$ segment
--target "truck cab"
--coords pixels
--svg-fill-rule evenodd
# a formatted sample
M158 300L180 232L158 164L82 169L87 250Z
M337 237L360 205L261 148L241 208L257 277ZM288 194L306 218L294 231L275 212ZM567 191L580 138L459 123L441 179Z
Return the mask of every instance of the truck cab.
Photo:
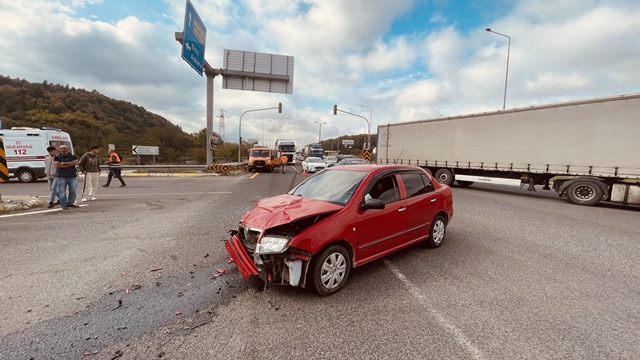
M270 172L275 168L274 161L274 151L268 147L262 146L254 147L249 150L248 171L265 171Z

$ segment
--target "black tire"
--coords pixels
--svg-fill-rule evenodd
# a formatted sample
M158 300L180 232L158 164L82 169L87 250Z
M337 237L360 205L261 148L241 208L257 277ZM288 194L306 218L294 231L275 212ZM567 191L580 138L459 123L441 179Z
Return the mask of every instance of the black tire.
M448 186L452 184L454 180L453 174L451 170L444 168L443 168L436 171L435 178L440 184L448 185Z
M36 181L36 177L34 172L30 170L26 169L21 169L23 170L18 171L16 175L17 179L20 181L18 182L27 183L34 182Z
M569 185L566 189L566 195L570 202L574 204L588 206L592 206L598 204L602 198L604 193L601 187L594 181L579 181Z
M429 237L427 240L427 246L431 248L435 248L440 247L443 243L445 239L446 233L446 225L447 227L446 221L443 216L439 215L433 219L430 229Z
M314 260L311 275L312 282L317 293L323 296L327 296L335 293L341 289L347 281L351 267L351 261L349 253L344 247L338 245L334 245L325 250Z
M475 182L471 181L468 181L456 180L457 184L461 187L465 188L470 186Z

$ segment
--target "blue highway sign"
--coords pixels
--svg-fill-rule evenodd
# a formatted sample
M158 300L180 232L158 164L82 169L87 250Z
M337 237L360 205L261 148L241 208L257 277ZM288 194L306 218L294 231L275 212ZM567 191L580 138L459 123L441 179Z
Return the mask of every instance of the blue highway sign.
M190 0L186 0L186 7L184 25L182 51L181 56L188 64L202 76L203 74L206 37L206 28L204 24L193 6Z

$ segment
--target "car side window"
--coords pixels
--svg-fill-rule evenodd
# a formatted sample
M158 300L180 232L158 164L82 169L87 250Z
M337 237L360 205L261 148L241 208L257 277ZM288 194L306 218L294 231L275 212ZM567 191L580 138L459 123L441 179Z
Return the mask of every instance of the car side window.
M398 187L396 182L395 175L387 175L377 180L374 184L370 191L365 195L365 199L378 199L382 201L386 204L389 204L396 201L400 200L399 194Z
M425 185L427 193L435 190L435 188L431 181L426 175L422 174L420 174L423 181Z
M424 182L419 173L401 173L400 176L405 187L408 198L420 195L427 193L427 189Z

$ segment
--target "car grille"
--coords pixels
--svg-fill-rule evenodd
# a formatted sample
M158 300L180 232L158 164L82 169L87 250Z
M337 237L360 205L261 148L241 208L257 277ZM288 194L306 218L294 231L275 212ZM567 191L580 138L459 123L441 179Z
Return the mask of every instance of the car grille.
M250 255L253 255L255 251L259 237L261 233L259 230L252 229L241 225L239 228L239 235L242 243L245 248Z
M254 166L260 166L264 167L266 163L265 162L264 160L258 160L254 161Z

